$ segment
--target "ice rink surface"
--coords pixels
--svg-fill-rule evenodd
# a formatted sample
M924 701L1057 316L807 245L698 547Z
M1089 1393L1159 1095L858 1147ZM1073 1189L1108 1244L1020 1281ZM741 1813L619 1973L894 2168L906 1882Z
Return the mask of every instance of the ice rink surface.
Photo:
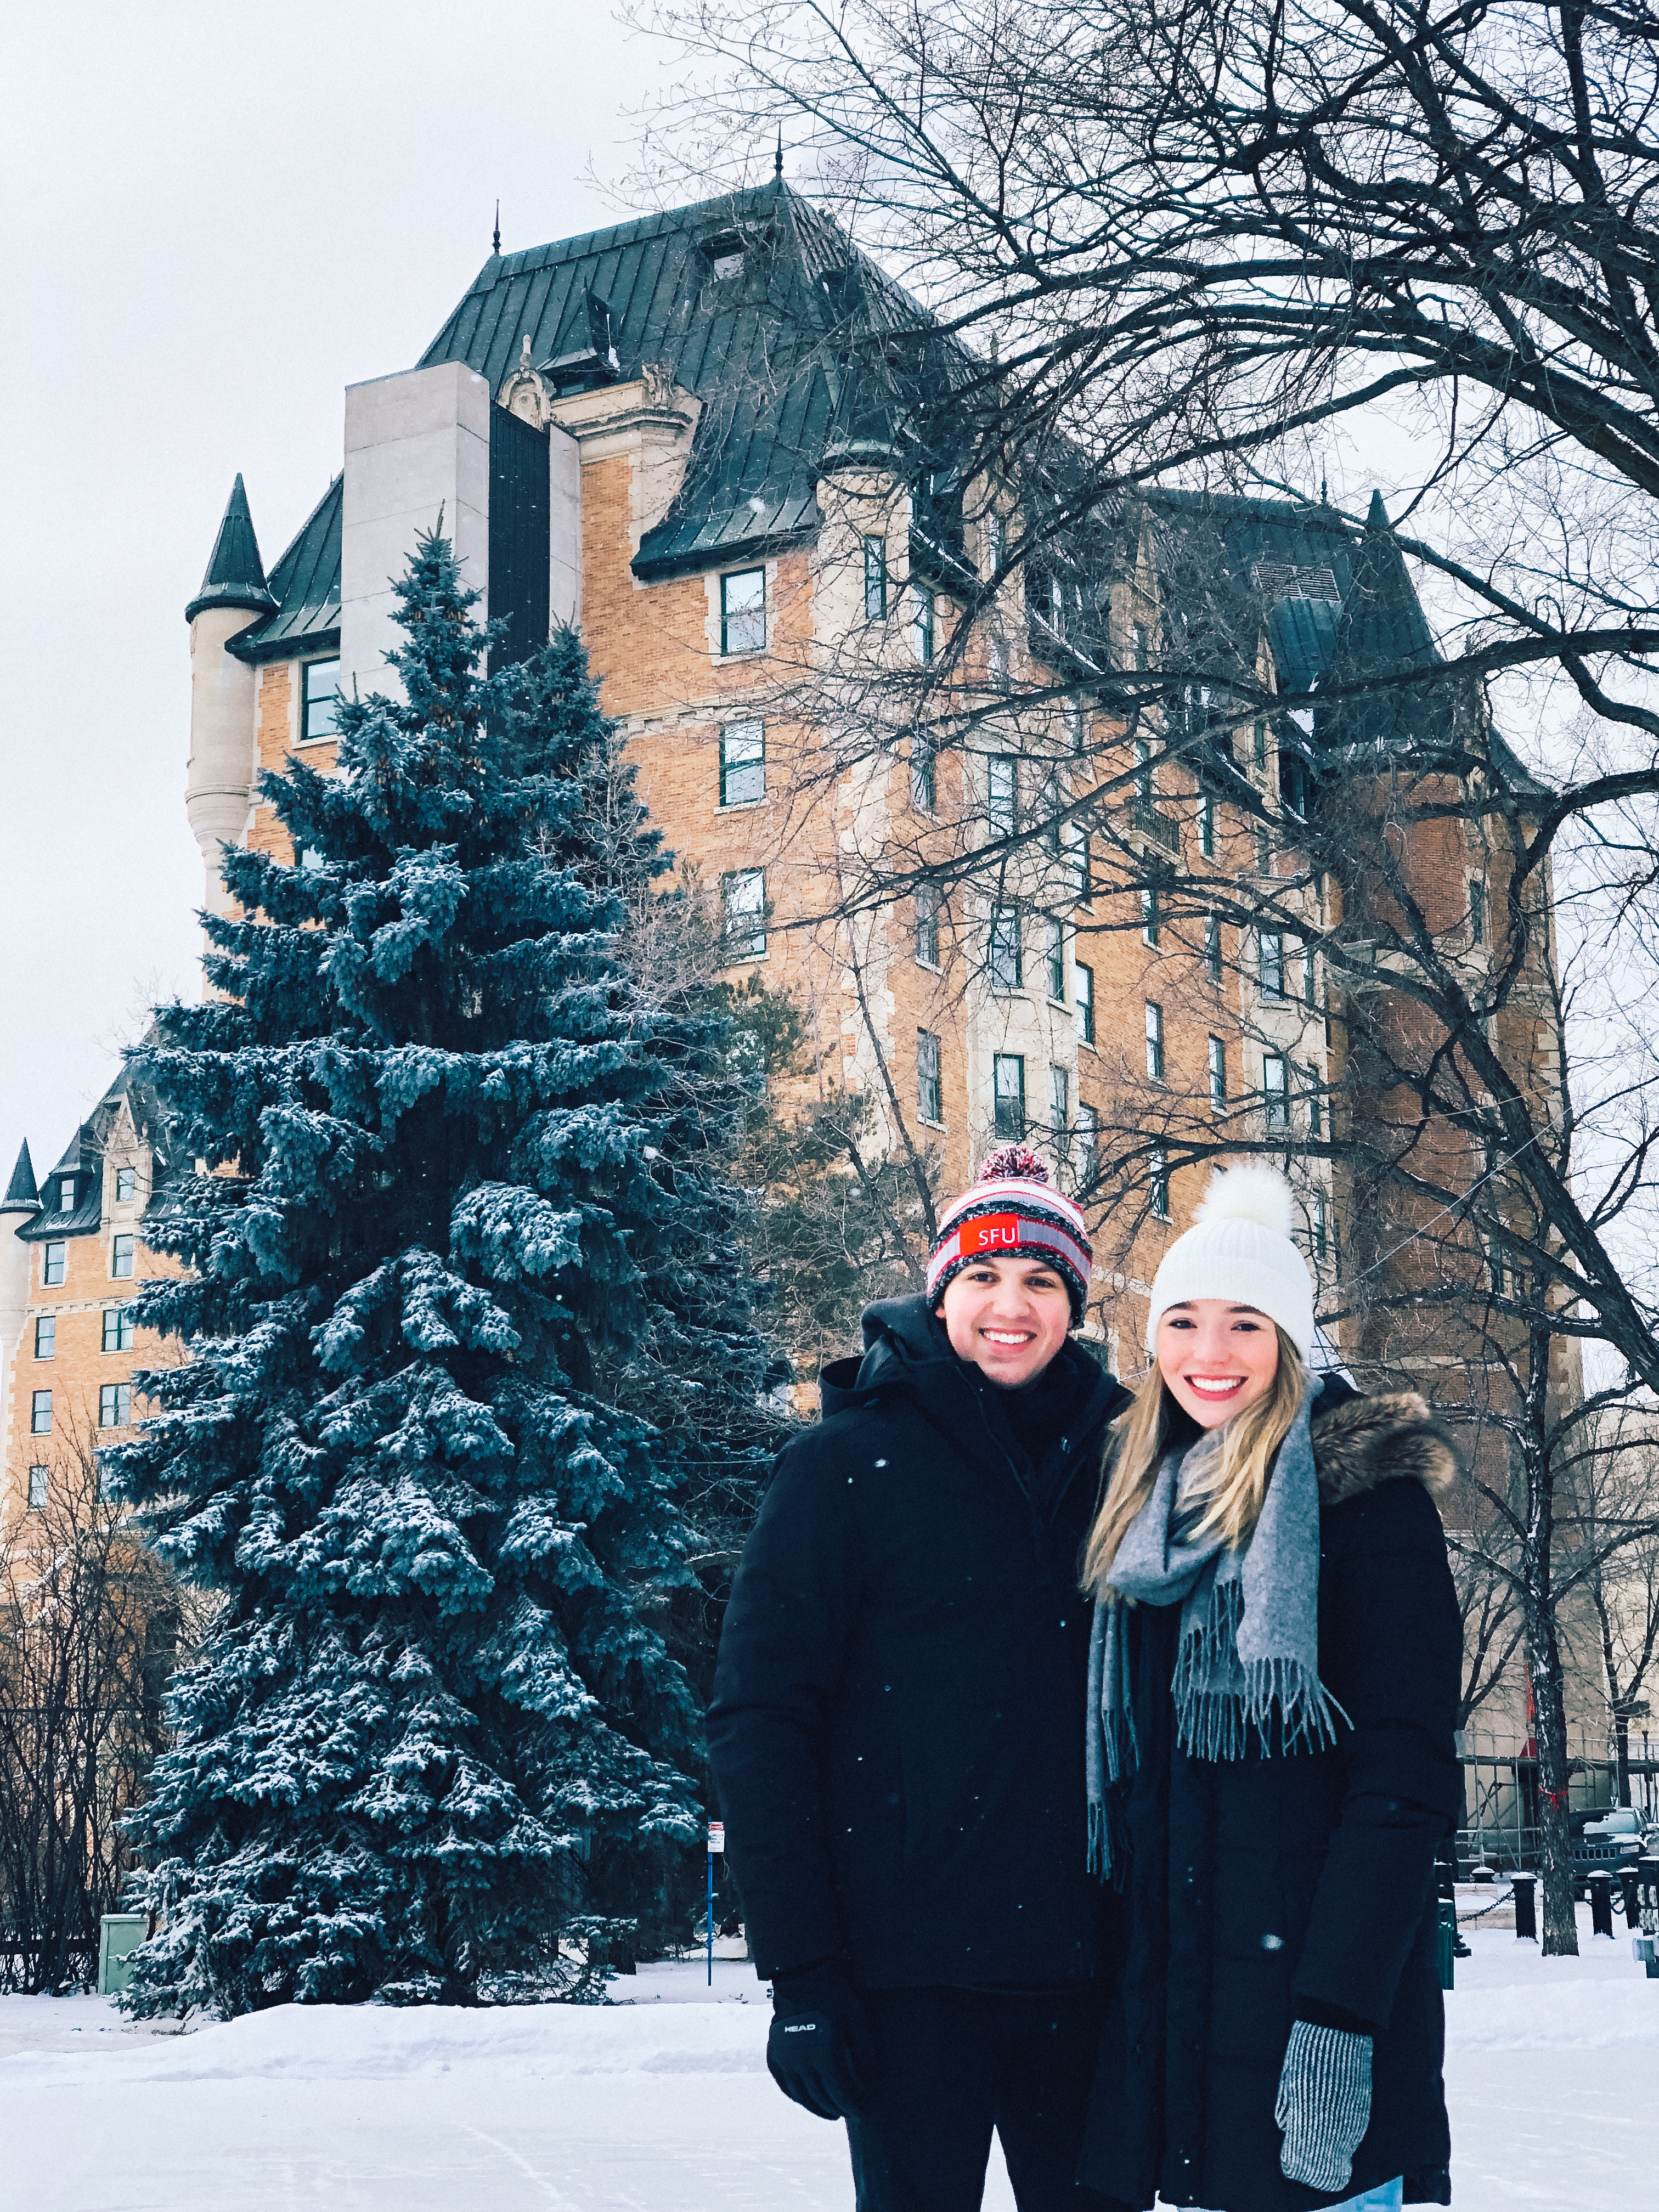
M741 1960L717 1958L712 1993L700 1960L651 1966L613 1982L611 2006L490 2010L283 2008L227 2024L130 2024L101 1998L0 1998L0 2205L7 2212L850 2212L852 2195L842 2132L787 2104L764 2073L765 1994ZM1449 2002L1448 2089L1453 2119L1455 2212L1567 2212L1570 2207L1654 2203L1652 2131L1659 2041L1659 1988L1632 1961L1627 1936L1593 1941L1581 1912L1581 1959L1547 1962L1506 1929L1477 1931ZM1012 2212L1012 2198L994 2155L986 2212Z

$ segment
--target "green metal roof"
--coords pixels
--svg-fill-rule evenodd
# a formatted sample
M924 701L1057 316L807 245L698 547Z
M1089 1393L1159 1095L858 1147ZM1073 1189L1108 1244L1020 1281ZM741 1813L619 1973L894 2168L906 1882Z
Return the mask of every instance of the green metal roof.
M200 590L185 610L187 623L208 607L219 606L258 613L268 612L277 604L267 586L241 475L237 473Z
M530 337L532 358L544 372L590 359L591 300L609 307L616 377L629 380L657 364L703 403L684 479L667 515L644 537L633 567L646 580L762 553L812 536L819 526L814 479L839 419L853 410L866 436L871 432L870 359L884 338L926 327L924 313L833 225L776 179L763 186L520 253L490 257L420 363L463 360L496 392Z
M230 640L227 649L250 664L338 649L343 477L337 476L272 572L270 584L276 611Z
M0 1211L25 1210L33 1212L39 1204L39 1195L28 1145L26 1139L22 1144L4 1196L0 1201Z

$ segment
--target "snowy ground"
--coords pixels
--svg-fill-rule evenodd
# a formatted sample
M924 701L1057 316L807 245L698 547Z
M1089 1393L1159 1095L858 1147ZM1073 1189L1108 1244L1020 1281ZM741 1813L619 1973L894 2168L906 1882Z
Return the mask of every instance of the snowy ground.
M763 2070L769 2008L750 1967L717 1958L712 1996L700 1961L653 1966L614 1982L612 2007L464 2012L289 2008L189 2033L126 2024L105 2000L0 1998L0 2202L9 2212L849 2212L851 2196L842 2134L782 2100ZM1568 2208L1653 2204L1654 2071L1659 2062L1659 1986L1632 1962L1627 1936L1592 1942L1583 1912L1579 1960L1547 1962L1507 1930L1478 1930L1448 2005L1455 2212L1568 2212ZM1012 2212L999 2160L985 2197L988 2212Z

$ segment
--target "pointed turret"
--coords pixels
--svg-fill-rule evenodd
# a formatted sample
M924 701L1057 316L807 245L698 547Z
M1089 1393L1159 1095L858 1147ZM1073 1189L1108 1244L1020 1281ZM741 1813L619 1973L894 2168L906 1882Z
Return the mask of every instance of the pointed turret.
M0 1202L0 1212L35 1212L40 1207L39 1194L28 1144L24 1140L3 1198Z
M1442 661L1410 580L1379 492L1374 491L1352 569L1352 580L1338 618L1330 656L1320 678L1320 690L1329 690L1413 672L1422 671L1425 681L1337 701L1320 711L1316 724L1322 746L1401 750L1431 749L1445 738L1455 710L1452 696L1437 674Z
M262 614L274 611L277 604L268 587L241 475L237 473L199 592L185 609L185 620L191 622L208 607L218 607Z

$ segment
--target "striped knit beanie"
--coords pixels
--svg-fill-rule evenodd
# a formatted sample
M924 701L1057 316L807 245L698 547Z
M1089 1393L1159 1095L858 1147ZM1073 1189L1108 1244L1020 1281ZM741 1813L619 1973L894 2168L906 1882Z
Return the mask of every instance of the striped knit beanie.
M1092 1267L1092 1252L1081 1208L1050 1186L1047 1167L1024 1146L1010 1145L992 1152L982 1164L979 1179L953 1200L943 1213L927 1268L927 1296L934 1308L951 1280L967 1266L985 1259L1017 1255L1042 1259L1060 1273L1070 1293L1073 1326L1083 1319Z

